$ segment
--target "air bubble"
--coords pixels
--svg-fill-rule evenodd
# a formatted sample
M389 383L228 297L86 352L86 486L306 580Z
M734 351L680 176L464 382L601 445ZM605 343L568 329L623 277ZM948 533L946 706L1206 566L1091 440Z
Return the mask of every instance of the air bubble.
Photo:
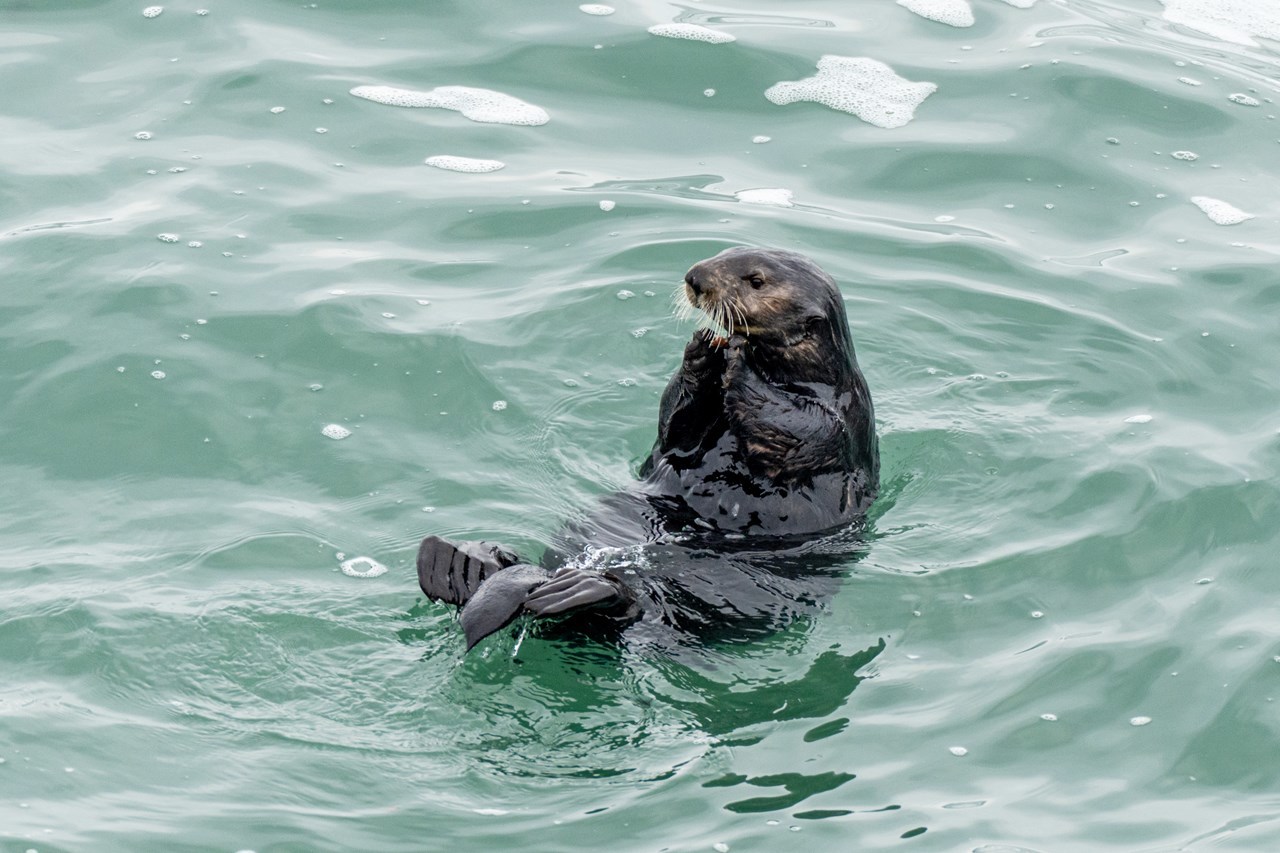
M160 370L156 370L149 373L153 379L160 380L166 378L166 373Z
M368 578L377 577L388 572L387 567L367 556L360 556L341 562L341 571L348 576L359 578Z

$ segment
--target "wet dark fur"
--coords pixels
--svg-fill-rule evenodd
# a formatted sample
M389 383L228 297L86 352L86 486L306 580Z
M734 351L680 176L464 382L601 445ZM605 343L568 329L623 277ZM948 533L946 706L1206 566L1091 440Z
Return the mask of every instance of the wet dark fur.
M789 251L733 248L691 267L685 279L689 303L720 323L727 336L703 329L694 334L661 400L657 440L634 491L610 495L590 517L567 527L543 562L559 570L516 563L514 555L487 543L454 543L428 536L417 558L420 584L430 598L464 606L462 620L469 648L525 611L536 616L574 615L574 621L623 626L637 621L692 630L727 621L753 633L783 625L832 593L839 557L816 557L807 541L858 522L876 495L879 465L872 401L856 360L841 295L833 280L809 259ZM586 548L596 554L592 561L575 560Z

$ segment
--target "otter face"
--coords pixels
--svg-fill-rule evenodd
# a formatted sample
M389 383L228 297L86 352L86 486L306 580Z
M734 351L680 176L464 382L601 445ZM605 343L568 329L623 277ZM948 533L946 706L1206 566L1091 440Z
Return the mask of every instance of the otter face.
M733 247L696 264L686 273L684 293L689 305L703 313L711 323L730 335L738 334L774 347L790 347L830 336L830 320L835 311L843 321L844 306L834 281L809 259L789 251Z

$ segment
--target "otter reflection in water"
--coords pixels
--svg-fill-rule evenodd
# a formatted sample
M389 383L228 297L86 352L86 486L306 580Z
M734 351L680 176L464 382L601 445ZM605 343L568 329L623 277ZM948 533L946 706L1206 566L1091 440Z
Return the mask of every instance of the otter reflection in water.
M431 535L422 542L417 563L420 585L430 599L459 605L468 649L521 614L559 618L565 628L579 630L677 631L747 637L776 630L829 598L850 555L848 530L862 519L877 491L879 463L871 397L856 360L841 295L833 280L810 260L794 252L737 247L694 265L685 276L684 294L691 309L702 312L715 328L696 331L662 397L657 441L633 490L609 496L588 519L567 527L539 566L526 563L502 546L481 542L453 543Z

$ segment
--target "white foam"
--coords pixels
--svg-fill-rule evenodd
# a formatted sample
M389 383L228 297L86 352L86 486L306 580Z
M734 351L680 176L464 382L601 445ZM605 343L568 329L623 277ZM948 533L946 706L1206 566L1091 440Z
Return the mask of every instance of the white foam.
M964 746L953 746L949 748L949 752L954 755L960 757L967 755L968 751Z
M1161 0L1165 7L1163 15L1164 19L1221 40L1248 46L1258 46L1257 38L1280 40L1280 5L1271 0Z
M1199 155L1194 152L1187 150L1175 151L1170 153L1173 158L1185 161L1193 161L1198 159Z
M771 141L771 137L764 135L756 135L751 140L753 144L763 144L767 143Z
M142 15L147 18L154 18L160 15L163 11L163 6L152 6L146 8L142 11Z
M480 159L449 155L435 155L425 159L426 164L440 169L465 173L485 173L497 171L505 167L505 163L496 160Z
M739 202L751 204L761 204L788 207L794 206L792 200L793 195L792 191L784 188L759 188L739 191L735 193L735 197Z
M663 37L699 41L714 44L730 43L736 41L736 37L730 34L699 25L685 23L656 24L648 28L649 33Z
M1235 225L1255 217L1252 214L1247 213L1222 200L1204 196L1195 196L1190 199L1195 204L1215 223L1221 225Z
M1250 106L1259 106L1262 104L1258 99L1243 93L1235 93L1228 95L1228 100L1241 105Z
M500 92L486 89L461 86L443 86L424 92L385 86L359 86L349 90L352 95L386 105L416 108L439 108L457 111L470 120L483 123L496 123L523 126L539 126L549 122L549 114L541 108Z
M1135 716L1130 719L1130 724L1135 727L1144 726L1152 722L1152 718L1148 716Z
M341 562L341 570L348 576L360 578L370 578L380 576L388 571L387 567L367 556L360 556Z
M602 211L607 212L611 211L615 208L616 204L613 200L606 200L608 199L599 201L599 207Z
M1143 424L1150 423L1154 418L1149 414L1137 414L1125 418L1123 422L1130 424Z
M350 436L352 431L338 424L328 424L322 430L322 434L325 436L335 440L341 440Z
M973 12L967 0L897 0L897 4L924 18L951 26L960 28L971 27L975 22Z
M614 14L617 10L613 7L602 4L584 4L579 6L579 10L585 14L597 16L606 16Z
M933 82L911 82L896 74L888 65L873 59L825 55L818 61L818 75L798 81L783 81L772 86L764 93L771 102L781 105L802 101L812 101L856 116L862 120L882 128L902 127L913 119L915 109L938 88Z

